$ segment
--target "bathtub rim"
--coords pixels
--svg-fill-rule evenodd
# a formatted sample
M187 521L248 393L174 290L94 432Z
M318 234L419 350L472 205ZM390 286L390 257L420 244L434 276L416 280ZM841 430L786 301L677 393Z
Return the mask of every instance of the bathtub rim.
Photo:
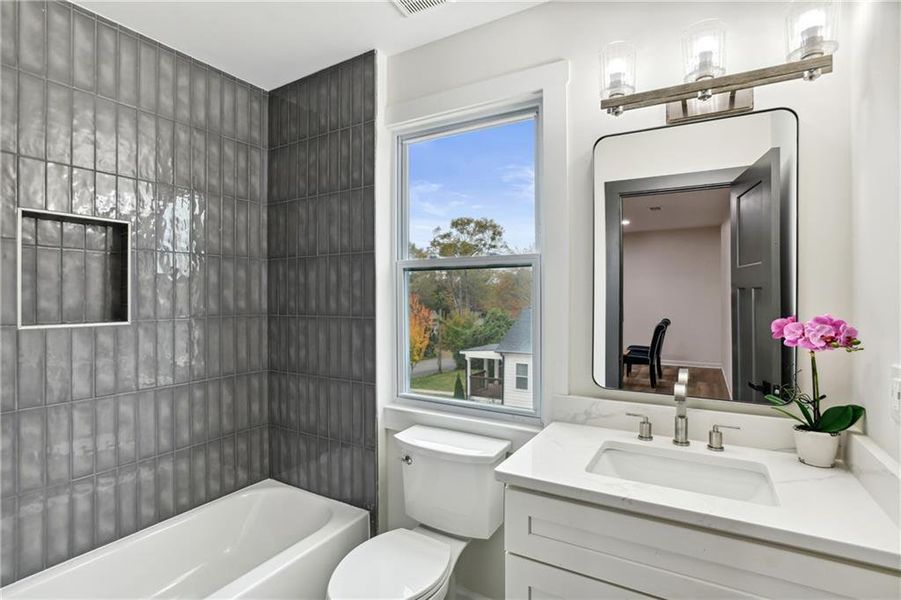
M217 597L241 581L245 587L249 581L256 580L249 577L252 573L259 576L264 567L271 566L274 561L284 563L278 568L284 568L290 561L286 557L284 561L275 560L288 554L295 555L298 547L312 538L329 538L321 533L326 530L336 535L353 526L356 521L365 519L368 539L369 511L291 485L272 478L267 478L260 481L243 487L213 500L204 503L145 528L39 571L0 588L0 598L8 598L11 594L26 593L34 586L42 584L45 579L53 579L72 569L86 565L105 557L138 540L158 535L167 530L189 519L200 511L208 509L215 504L224 502L230 498L256 491L284 489L314 498L329 505L332 511L332 516L324 525L312 533L264 560L251 569L212 592L210 596ZM334 525L336 521L342 521L342 526Z
M209 595L213 598L234 598L245 597L251 587L267 578L291 567L297 560L349 532L355 527L363 526L365 536L363 542L370 538L369 511L298 488L294 488L332 505L333 515L322 527L271 557ZM269 481L292 487L273 480L264 480Z

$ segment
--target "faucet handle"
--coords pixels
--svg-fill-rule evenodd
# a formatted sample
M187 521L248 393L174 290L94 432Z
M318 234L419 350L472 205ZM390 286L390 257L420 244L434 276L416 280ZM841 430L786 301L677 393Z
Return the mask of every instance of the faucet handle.
M626 416L637 417L642 419L639 424L639 430L638 439L644 441L649 441L653 439L652 432L652 424L647 415L638 413L626 412Z
M689 370L686 368L680 368L678 372L677 381L674 385L674 400L679 407L680 403L684 403L688 395Z
M714 424L708 435L708 443L707 448L712 451L720 452L724 450L723 441L723 435L720 429L727 429L740 430L742 427L735 426Z

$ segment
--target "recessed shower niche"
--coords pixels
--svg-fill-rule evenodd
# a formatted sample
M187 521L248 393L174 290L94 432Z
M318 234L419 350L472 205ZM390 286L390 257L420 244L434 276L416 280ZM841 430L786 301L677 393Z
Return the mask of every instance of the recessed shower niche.
M18 221L18 325L20 329L125 324L129 322L130 222L28 209L19 209Z

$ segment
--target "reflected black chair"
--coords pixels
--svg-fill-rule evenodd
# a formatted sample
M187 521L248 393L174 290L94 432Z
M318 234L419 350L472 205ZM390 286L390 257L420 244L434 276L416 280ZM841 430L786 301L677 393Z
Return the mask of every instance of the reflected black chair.
M623 363L625 367L627 376L631 375L631 365L641 365L645 364L649 366L651 388L656 388L658 378L662 378L663 373L661 361L661 353L667 329L671 322L669 318L664 318L655 326L650 346L636 345L628 346L623 356Z

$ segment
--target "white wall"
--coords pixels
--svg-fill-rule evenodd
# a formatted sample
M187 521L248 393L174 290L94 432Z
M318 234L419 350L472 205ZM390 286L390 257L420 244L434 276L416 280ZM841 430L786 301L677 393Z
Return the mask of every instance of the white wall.
M722 280L720 226L685 229L673 229L627 233L623 233L623 301L623 347L633 344L649 345L654 327L665 316L673 322L668 328L662 352L662 360L683 365L723 368L722 341L723 284Z
M901 302L899 298L901 252L899 227L901 198L899 139L901 135L901 95L899 91L900 66L901 12L898 4L864 3L856 7L851 25L851 55L854 75L851 84L851 162L852 166L851 219L844 233L851 241L852 270L850 278L842 283L853 289L853 310L851 320L859 329L866 350L843 359L853 364L852 391L848 398L867 405L867 433L896 460L901 460L900 425L891 415L890 394L890 365L901 363Z
M784 4L686 3L682 4L551 3L389 58L388 104L401 102L560 58L568 59L571 65L567 107L569 191L568 199L554 198L554 203L567 202L570 213L570 285L565 294L546 288L545 304L555 310L567 310L559 306L560 298L569 295L570 377L555 394L628 399L629 394L601 390L592 383L589 364L576 364L591 355L591 287L592 203L591 158L593 142L605 134L663 125L663 106L631 112L615 119L598 109L598 53L606 42L617 39L631 39L638 48L638 85L642 90L672 84L681 80L680 31L695 21L716 15L724 20L729 29L727 45L728 69L733 72L784 62ZM829 244L821 244L822 232L846 229L850 216L850 156L848 118L849 52L837 53L835 71L812 84L796 80L756 90L756 108L788 106L798 112L800 123L800 312L804 315L828 311L841 315L850 313L851 287L832 285L836 277L850 278L850 239L838 238ZM850 363L840 356L828 356L822 361L823 385L835 399L850 397ZM545 398L545 414L553 414L557 398Z
M533 406L533 395L534 389L532 367L532 355L505 353L504 358L504 401L505 405L518 407L529 409ZM528 369L528 390L521 390L516 388L516 364L525 364Z
M568 315L568 327L557 321L543 335L570 337L562 342L571 356L549 355L547 363L558 367L572 362L580 377L562 377L543 398L545 416L560 414L584 415L586 421L599 412L588 404L574 405L573 394L595 398L656 400L651 398L601 390L590 381L590 365L573 363L591 354L592 145L601 135L663 125L665 109L656 106L612 118L598 108L597 54L606 42L626 38L638 45L638 86L645 90L681 82L680 31L690 24L705 17L722 17L728 28L728 66L730 73L784 62L784 19L787 3L550 3L391 57L379 74L382 107L397 104L560 59L570 61L566 122L567 182L551 200L551 209L569 210L569 226L553 243L569 246L561 255L567 261L544 267L569 271L569 286L547 286L543 300L548 311ZM855 106L885 105L886 119L869 124L867 138L855 133L856 164L855 189L863 191L861 153L872 138L885 135L898 131L897 116L901 103L883 97L883 82L898 77L898 17L869 19L855 27L864 34L882 27L881 38L867 41L868 52L883 52L885 68L869 67L851 79L852 48L858 35L848 36L849 23L841 23L842 47L835 57L835 71L812 84L796 80L756 90L755 108L789 107L798 113L800 124L800 221L799 311L803 316L829 311L839 315L862 316L860 307L852 312L852 283L876 290L869 301L857 294L858 306L877 305L882 297L890 299L884 310L895 310L896 319L886 328L860 318L869 348L889 347L898 361L898 263L886 265L884 250L898 252L898 215L865 226L875 228L882 240L860 241L865 223L852 218L852 208L874 202L891 216L893 198L897 212L898 158L879 172L883 186L865 198L851 199L851 90L857 88ZM821 360L822 384L832 399L866 402L870 413L868 427L885 448L897 448L897 432L887 419L886 395L871 393L871 379L862 369L862 361L878 360L877 352L866 352L852 358L833 353ZM467 549L465 583L494 598L503 580L502 544L496 540ZM397 477L383 477L383 527L403 525L402 491ZM390 142L380 130L378 166L382 191L390 175ZM391 302L390 260L378 260L380 301ZM382 195L377 212L379 231L392 231L390 198ZM380 358L379 395L382 400L391 398L393 373ZM790 443L790 426L776 435L768 434L775 448ZM392 444L387 444L383 466L394 471ZM392 251L391 241L382 235L382 259ZM393 322L379 321L379 330L393 336ZM610 419L626 422L621 406ZM657 415L665 431L668 407ZM393 320L393 304L379 314ZM897 6L871 10L897 12ZM751 420L771 422L763 417L747 417ZM730 405L733 410L753 410ZM845 7L849 14L858 7Z

